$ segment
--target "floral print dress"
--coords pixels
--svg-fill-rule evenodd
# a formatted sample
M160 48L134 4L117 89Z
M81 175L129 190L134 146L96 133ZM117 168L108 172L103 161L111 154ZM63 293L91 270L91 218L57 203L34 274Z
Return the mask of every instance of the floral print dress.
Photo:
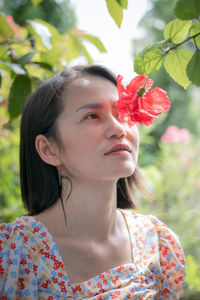
M22 299L26 300L41 299L39 300L90 299L106 300L115 299L135 299L139 300L156 299L179 299L185 274L185 261L183 252L178 237L165 225L154 216L137 214L130 210L120 210L124 217L129 230L132 250L133 262L115 267L100 274L84 282L77 284L70 283L67 272L63 263L59 250L53 237L47 229L36 217L30 216L23 216L18 218L12 223L0 225L0 300L9 300Z

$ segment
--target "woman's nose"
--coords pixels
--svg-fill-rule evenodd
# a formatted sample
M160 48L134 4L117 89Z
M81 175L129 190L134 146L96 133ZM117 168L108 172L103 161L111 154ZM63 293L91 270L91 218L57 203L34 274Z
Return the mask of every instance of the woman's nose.
M116 117L112 115L112 116L109 117L106 123L106 137L108 138L117 137L117 138L121 137L126 136L126 124L119 121Z

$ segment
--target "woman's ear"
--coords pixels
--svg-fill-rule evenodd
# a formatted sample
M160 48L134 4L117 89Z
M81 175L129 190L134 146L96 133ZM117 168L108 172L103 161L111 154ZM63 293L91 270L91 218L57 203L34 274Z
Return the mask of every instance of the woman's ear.
M56 152L57 147L56 147L55 143L49 141L44 135L41 134L37 136L35 140L35 146L38 153L40 157L44 162L53 166L59 166L61 163L57 156L57 150Z

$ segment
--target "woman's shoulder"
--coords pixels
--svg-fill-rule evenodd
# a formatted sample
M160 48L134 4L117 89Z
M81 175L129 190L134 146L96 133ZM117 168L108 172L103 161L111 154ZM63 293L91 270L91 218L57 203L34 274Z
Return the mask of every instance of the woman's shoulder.
M4 295L11 299L16 299L14 295L18 295L17 299L26 298L25 295L32 295L28 298L36 299L38 284L40 284L40 289L46 283L53 268L54 258L57 269L60 267L59 262L55 255L50 255L50 248L52 244L52 240L46 228L41 224L37 218L29 216L21 216L11 223L3 224L0 225L0 295L2 290Z
M166 250L163 250L167 248L174 252L182 252L182 249L179 237L176 233L163 222L153 215L147 215L135 213L134 211L128 210L123 210L124 215L125 214L129 228L134 236L135 239L142 240L146 245L150 245L152 243L157 244L161 252Z
M155 275L158 286L160 299L165 296L169 299L179 299L186 271L186 263L184 253L179 238L176 233L172 230L164 223L156 217L152 215L148 215L138 214L130 210L122 210L126 216L127 220L136 248L135 250L138 263L147 266Z
M132 225L136 230L144 232L145 231L155 232L159 235L171 234L177 237L177 235L162 221L155 216L154 215L146 214L148 215L137 213L135 211L128 209L123 209L122 211L125 215L127 219L129 224L132 228Z
M41 223L35 218L30 216L23 216L16 218L13 222L9 223L4 223L0 224L0 251L9 251L14 250L18 247L18 252L19 254L20 247L24 249L28 246L34 245L37 241L47 234Z
M26 215L28 216L24 215L26 216L21 216L16 218L13 222L7 223L1 223L0 226L0 233L3 234L12 234L21 232L25 232L29 230L32 231L31 229L34 227L34 222L36 226L36 222L38 220L33 217Z
M20 220L18 217L16 220L10 223L4 223L0 224L0 246L2 243L5 249L5 246L13 242L15 239L19 241L21 239L22 235L22 234L25 230L25 226L24 225Z
M26 228L26 223L29 224L24 220L28 220L28 217L24 216L23 216L16 218L13 222L7 223L1 223L0 226L0 232L1 234L5 233L9 234L10 232L10 234L15 232L22 231Z
M51 241L48 235L47 229L35 218L30 216L22 216L10 223L6 223L0 224L0 269L5 270L0 273L0 283L8 272L8 270L15 270L16 274L22 266L25 268L33 264L38 265L41 260L41 256L44 251L44 249L49 248Z

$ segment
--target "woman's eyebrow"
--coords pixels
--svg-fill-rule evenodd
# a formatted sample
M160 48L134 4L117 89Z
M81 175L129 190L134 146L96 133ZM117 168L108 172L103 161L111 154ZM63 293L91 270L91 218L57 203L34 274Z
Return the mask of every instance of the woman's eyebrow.
M75 112L77 112L83 109L94 108L95 109L104 107L103 106L103 105L99 103L88 103L90 104L86 104L82 106L75 110ZM113 101L112 106L115 107L115 102L114 103Z
M86 104L82 106L75 110L75 112L76 112L83 109L94 108L102 108L102 104L96 103L89 103L91 104Z

